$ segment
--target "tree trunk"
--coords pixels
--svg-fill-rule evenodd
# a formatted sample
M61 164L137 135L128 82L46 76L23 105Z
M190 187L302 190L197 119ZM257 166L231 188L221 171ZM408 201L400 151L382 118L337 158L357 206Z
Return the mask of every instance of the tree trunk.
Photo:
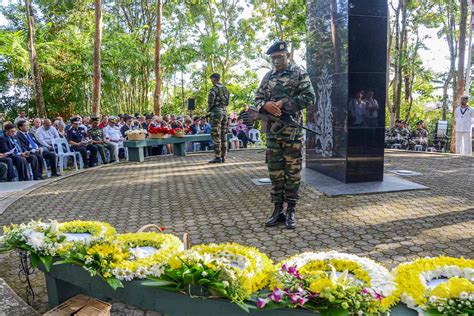
M400 90L401 88L401 44L400 21L400 13L402 9L404 0L400 0L397 7L395 17L394 29L395 33L395 41L394 70L393 89L393 105L391 111L391 122L399 119L399 113L397 117L397 115L400 111L400 94L398 91L399 83L400 81Z
M95 10L95 27L94 50L94 63L93 86L92 115L99 116L100 114L100 105L101 83L101 55L100 55L102 35L102 9L101 0L94 0Z
M458 107L460 97L464 94L465 82L465 55L466 45L467 27L468 5L467 0L462 0L461 3L460 33L459 42L458 56L457 83L457 87L455 95L453 97L453 115L457 105ZM456 138L455 131L455 127L456 122L453 120L451 148L450 149L453 154L455 152Z
M46 117L46 112L43 94L41 80L41 75L38 64L37 60L35 40L35 33L34 18L32 15L31 0L25 0L26 14L27 21L28 25L28 45L31 67L32 77L34 84L35 96L35 100L37 111L38 116L42 118Z
M162 9L162 0L157 0L157 11L156 30L155 47L154 62L154 66L155 78L156 82L154 94L154 115L161 115L161 106L160 102L161 86L160 57L161 35L161 31Z
M399 39L398 64L397 84L395 88L396 98L394 98L394 102L396 102L394 105L396 119L400 119L401 101L402 88L403 80L403 69L402 64L406 62L406 55L407 33L407 4L408 0L400 0L401 10L401 30L399 35Z

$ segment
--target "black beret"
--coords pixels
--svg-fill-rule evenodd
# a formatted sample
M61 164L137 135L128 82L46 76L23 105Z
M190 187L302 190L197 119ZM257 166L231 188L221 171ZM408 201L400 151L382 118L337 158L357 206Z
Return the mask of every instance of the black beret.
M97 122L99 121L99 118L95 116L93 116L89 119L92 121Z
M422 120L418 120L420 121L417 121L416 125L422 124L425 122Z
M267 54L269 55L276 52L288 52L287 47L288 47L286 42L284 41L277 41L269 47L266 53Z
M210 77L211 79L215 78L220 79L220 75L217 73L213 73Z
M78 117L74 117L70 119L70 122L73 123L79 123L80 122L80 118Z

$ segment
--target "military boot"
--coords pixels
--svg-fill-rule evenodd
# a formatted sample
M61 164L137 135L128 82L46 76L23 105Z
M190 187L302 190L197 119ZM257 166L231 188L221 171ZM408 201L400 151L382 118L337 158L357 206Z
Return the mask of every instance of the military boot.
M292 202L288 203L287 211L286 213L285 228L290 229L294 229L296 228L296 224L295 213L296 203Z
M225 161L225 156L222 156L221 158L221 162L224 163Z
M279 223L285 221L285 215L283 211L283 203L275 203L274 206L274 210L270 218L266 221L265 225L268 227L275 226Z
M214 159L209 161L209 163L221 163L222 161L220 157L215 157Z

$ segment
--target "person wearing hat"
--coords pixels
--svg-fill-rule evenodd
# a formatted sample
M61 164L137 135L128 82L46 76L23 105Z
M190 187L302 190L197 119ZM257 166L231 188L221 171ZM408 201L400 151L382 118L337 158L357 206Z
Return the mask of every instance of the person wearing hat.
M274 122L266 125L267 155L267 164L270 178L272 183L271 200L274 204L274 209L272 214L266 222L266 226L274 226L283 221L287 229L296 229L296 221L295 217L296 205L299 199L299 191L302 165L303 133L301 129L288 126L276 126L279 128L271 128L278 123ZM283 113L291 115L297 121L303 124L303 110L308 107L313 106L315 102L315 93L308 75L304 70L290 61L290 55L287 48L287 43L283 41L277 41L265 52L270 56L273 67L263 78L255 96L255 107L263 114L267 113L279 117ZM284 202L288 203L285 214L284 210Z
M474 116L474 109L468 105L469 97L465 95L461 97L461 103L459 107L457 107L454 113L455 124L456 148L456 154L459 154L467 156L472 156L472 128Z
M413 145L415 146L417 145L421 145L423 150L426 150L428 145L428 141L429 133L425 126L424 125L424 120L420 120L416 122L416 127L412 134Z
M103 133L104 137L106 143L113 147L110 155L114 157L110 159L119 162L119 149L123 147L123 142L124 138L118 126L116 126L118 119L115 117L110 117L108 121L108 125L103 129Z
M96 146L88 139L85 129L79 126L81 121L80 117L73 117L70 121L72 126L68 129L66 137L71 147L75 151L80 152L84 165L84 166L93 167L95 166L97 159L97 154L98 150ZM90 155L88 159L87 155L87 151L90 151Z
M227 108L230 98L230 93L224 85L220 83L220 74L215 73L210 76L210 78L213 84L208 96L208 112L210 117L211 133L214 144L214 150L215 158L208 163L218 163L225 162L225 157L227 149Z
M110 152L111 156L110 164L111 163L115 162L114 147L113 145L105 141L104 136L103 130L99 128L98 123L99 125L99 118L93 115L90 119L90 127L87 133L88 137L92 140L92 144L96 145L97 148L102 160L105 164L107 163L106 156L106 148Z

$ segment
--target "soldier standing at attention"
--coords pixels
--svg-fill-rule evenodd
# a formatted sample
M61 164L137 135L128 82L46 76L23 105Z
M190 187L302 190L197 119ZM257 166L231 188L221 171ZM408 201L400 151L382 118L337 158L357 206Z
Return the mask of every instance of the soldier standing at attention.
M302 144L303 134L301 129L287 126L272 126L281 123L274 122L269 124L264 132L267 132L267 164L270 178L272 182L271 200L274 204L274 210L271 216L266 222L266 226L274 226L281 222L285 222L285 227L289 229L296 229L296 221L295 217L296 205L299 198L300 176L302 165ZM278 41L269 48L266 53L271 56L272 64L274 68L265 75L256 93L255 100L255 106L262 113L269 113L278 117L284 114L293 116L296 121L303 123L303 115L302 110L315 104L315 94L308 74L296 65L290 62L286 42ZM284 211L284 202L288 203L285 215Z
M115 162L114 147L112 144L105 142L104 137L103 130L98 127L99 117L92 116L90 120L91 124L87 132L88 136L92 139L92 144L96 146L104 164L108 163L107 162L106 157L106 148L110 153L111 160L110 163Z
M211 133L213 139L214 145L215 158L208 163L221 163L225 162L226 147L227 139L227 107L229 103L230 96L229 92L225 86L219 82L220 80L220 75L216 73L213 73L210 78L213 84L208 97L208 111L210 115Z

